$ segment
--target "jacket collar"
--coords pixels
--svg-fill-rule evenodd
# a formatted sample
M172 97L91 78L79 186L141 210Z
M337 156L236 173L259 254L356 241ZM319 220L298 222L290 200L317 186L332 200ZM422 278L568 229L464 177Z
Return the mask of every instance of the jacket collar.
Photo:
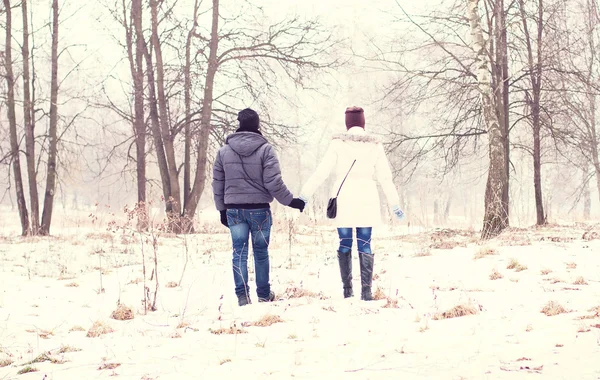
M370 143L380 143L381 139L378 136L367 133L363 128L357 126L349 128L345 133L334 134L332 137L334 139L338 139L344 141L352 141Z

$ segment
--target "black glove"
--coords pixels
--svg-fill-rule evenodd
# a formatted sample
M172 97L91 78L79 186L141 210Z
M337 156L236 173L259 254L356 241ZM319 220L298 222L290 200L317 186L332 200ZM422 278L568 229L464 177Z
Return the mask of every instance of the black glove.
M228 225L227 219L226 210L221 210L220 213L220 220L222 224L226 227L230 227Z
M293 199L289 205L288 206L292 208L294 208L300 210L302 213L305 206L305 202L302 200L298 198L293 198Z

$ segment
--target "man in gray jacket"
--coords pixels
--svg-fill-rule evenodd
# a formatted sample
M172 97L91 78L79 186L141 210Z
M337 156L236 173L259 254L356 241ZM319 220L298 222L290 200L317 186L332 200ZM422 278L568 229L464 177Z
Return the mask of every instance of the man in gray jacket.
M269 204L275 199L281 204L304 211L305 202L294 197L282 180L279 162L273 148L262 135L259 129L259 115L253 110L248 108L238 112L239 129L227 137L225 145L218 151L214 165L212 186L216 208L220 213L221 223L230 229L233 248L233 272L236 293L240 307L250 303L247 266L249 238L251 235L255 266L256 289L259 302L272 302L276 295L270 290L268 248L272 223L272 216Z

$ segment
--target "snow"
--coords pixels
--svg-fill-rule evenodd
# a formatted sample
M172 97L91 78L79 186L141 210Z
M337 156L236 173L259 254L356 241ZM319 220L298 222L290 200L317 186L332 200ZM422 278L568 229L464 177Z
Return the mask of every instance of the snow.
M398 302L398 308L385 308L386 300L367 302L359 300L360 281L358 259L353 255L355 298L343 299L335 251L337 238L332 227L296 224L290 245L289 223L277 224L270 246L272 287L280 299L273 303L257 303L252 280L252 305L239 308L233 290L229 234L217 224L203 226L202 233L190 236L158 235L158 310L144 313L141 248L144 242L148 286L153 292L151 246L138 233L108 232L100 225L63 226L51 238L21 238L7 227L0 237L0 362L10 359L13 363L0 369L0 379L92 379L113 377L124 379L286 378L402 379L600 379L600 317L591 309L600 306L600 240L582 240L586 226L576 225L510 231L489 242L482 243L472 231L419 231L398 223L385 231L375 231L373 246L376 255L374 287ZM458 305L472 305L478 314L436 321L435 315ZM109 318L120 302L136 312L133 320L120 321ZM96 320L108 325L115 331L92 339L85 335ZM558 302L569 312L549 317L540 311L550 301ZM268 315L278 316L284 321L265 327L248 325ZM38 372L16 374L43 353L56 360L31 364ZM315 292L315 297L289 298L292 288ZM246 333L216 335L210 331L235 326ZM513 258L528 269L506 269ZM500 280L489 279L494 268L504 276ZM187 244L189 261L182 277ZM579 276L588 284L574 286ZM168 287L182 278L181 286ZM496 254L479 255L487 249Z

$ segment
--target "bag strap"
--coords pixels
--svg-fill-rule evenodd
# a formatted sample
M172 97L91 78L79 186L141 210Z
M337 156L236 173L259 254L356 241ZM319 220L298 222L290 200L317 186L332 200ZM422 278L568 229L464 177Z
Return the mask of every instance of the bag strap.
M356 159L355 159L352 164L350 168L346 174L338 190L336 197L336 199L338 195L339 197L339 194L344 183L346 179L354 165L356 161Z

